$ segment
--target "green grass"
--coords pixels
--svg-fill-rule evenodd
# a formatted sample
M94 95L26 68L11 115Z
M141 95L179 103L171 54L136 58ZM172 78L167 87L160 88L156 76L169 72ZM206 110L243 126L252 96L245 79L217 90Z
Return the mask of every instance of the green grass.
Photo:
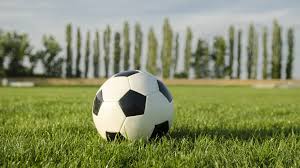
M300 167L300 89L255 89L243 87L170 87L174 97L175 107L175 121L169 135L158 141L145 142L141 141L133 142L126 141L106 142L100 138L92 122L91 106L97 87L44 87L40 88L0 88L0 166L19 167L102 167L226 167Z

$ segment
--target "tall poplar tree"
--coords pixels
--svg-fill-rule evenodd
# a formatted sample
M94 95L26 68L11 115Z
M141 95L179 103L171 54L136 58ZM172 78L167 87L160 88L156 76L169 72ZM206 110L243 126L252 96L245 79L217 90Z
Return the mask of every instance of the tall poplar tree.
M215 74L217 78L223 78L225 74L224 72L225 68L225 62L226 46L226 42L224 38L220 36L218 36L214 38L214 42L213 47L214 47L213 52L213 54L215 58Z
M5 76L4 65L3 66L5 56L3 54L4 52L2 47L0 43L0 77L4 77Z
M67 24L66 31L66 38L67 46L66 51L67 55L66 64L66 77L72 77L72 26L71 24Z
M98 78L99 76L99 69L100 69L99 67L100 63L99 65L100 53L100 47L99 32L97 31L96 30L94 42L93 44L94 46L94 54L93 52L94 57L93 55L94 61L93 59L94 67L94 77Z
M88 76L89 67L90 51L90 31L88 31L87 34L86 38L86 42L85 57L85 71L84 75L86 79Z
M105 28L103 39L104 51L105 55L104 56L105 72L105 76L107 79L109 71L110 55L110 48L111 34L111 30L109 25L107 25L106 30Z
M253 24L250 24L248 32L248 36L247 53L247 78L250 79L252 78L254 72L253 71L254 54L255 42L255 29Z
M209 45L208 42L205 42L204 45L204 52L203 65L204 69L203 67L204 73L204 78L209 78L210 76L210 69L209 65L211 56L210 53Z
M286 69L286 79L292 79L293 66L294 54L294 31L291 27L290 29L289 27L287 35L288 45L288 53Z
M240 79L241 75L241 61L242 45L242 30L239 30L238 33L238 44L237 48L238 46L237 57L237 65L238 63L237 68L237 78Z
M162 55L162 63L163 67L162 68L163 74L163 78L169 78L170 76L170 68L172 60L172 48L173 34L168 18L165 18L163 28L163 38Z
M193 53L194 60L193 65L192 63L195 72L196 78L203 78L208 77L209 71L209 67L208 65L209 61L209 57L208 44L204 40L200 39L198 41L196 50L194 54Z
M126 21L124 24L123 33L124 38L123 42L124 44L124 70L129 70L130 64L129 65L130 59L130 43L129 28L129 23Z
M4 34L1 29L0 32L0 77L4 77L5 75L4 66L3 62L4 64L5 54L4 56L5 50L4 52L5 48L4 45L5 41Z
M137 69L141 69L141 63L142 47L142 41L143 35L140 24L138 23L136 23L135 28L135 45L134 62L134 68Z
M118 32L116 32L114 38L114 73L118 73L120 70L120 62L121 54L120 39L121 41L120 33Z
M179 56L179 35L180 34L176 33L175 42L175 46L174 50L175 50L173 63L174 67L174 75L176 73L178 60Z
M229 59L228 74L230 78L232 78L233 68L234 52L234 48L235 30L233 25L232 24L229 28Z
M152 27L151 27L148 34L148 46L147 63L147 71L155 75L157 74L157 47L158 43L156 38L155 33Z
M77 50L76 65L76 77L81 77L80 60L81 62L81 34L79 26L77 29L77 44L76 42L77 46Z
M252 74L251 79L257 79L257 73L258 57L258 45L259 43L258 38L258 34L254 29L254 43L253 48L254 46L253 51L253 60L251 68L252 68Z
M281 28L277 20L274 20L273 25L273 29L272 46L272 78L275 79L280 79L281 77L281 67L282 49L282 45L281 32Z
M267 79L268 75L268 68L267 70L268 64L268 55L267 42L268 32L267 27L264 27L263 32L263 40L262 38L263 44L263 64L262 75L263 79Z
M190 58L191 60L192 54L192 32L190 27L187 27L186 34L186 40L185 44L184 57L185 58L184 65L184 74L185 72L188 77L189 75L189 71L191 62Z

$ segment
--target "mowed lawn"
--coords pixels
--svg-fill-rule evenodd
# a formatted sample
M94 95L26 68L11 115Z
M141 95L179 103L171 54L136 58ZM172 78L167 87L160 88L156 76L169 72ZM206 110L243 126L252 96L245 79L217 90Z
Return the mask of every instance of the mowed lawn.
M159 140L146 142L140 141L133 142L125 141L105 142L98 134L93 124L91 109L94 96L98 88L94 87L48 87L26 88L0 88L0 166L19 167L109 167L258 167L300 167L300 89L256 89L244 87L199 87L177 86L170 88L174 98L175 110L175 121L169 135Z

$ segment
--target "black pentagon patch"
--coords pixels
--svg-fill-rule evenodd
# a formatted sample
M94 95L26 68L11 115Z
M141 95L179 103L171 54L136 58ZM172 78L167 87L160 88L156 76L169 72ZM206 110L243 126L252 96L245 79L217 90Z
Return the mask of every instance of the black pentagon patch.
M139 71L133 70L128 70L130 71L125 71L117 73L115 76L116 77L124 76L127 77L137 73L139 73Z
M173 98L166 86L159 80L157 80L157 81L159 88L160 92L167 98L169 102L171 102Z
M96 96L94 100L93 108L93 112L97 117L100 108L103 101L102 90L96 95Z
M157 137L159 138L166 134L169 130L169 125L168 121L166 121L157 125L155 125L155 127L151 135L150 139L157 138Z
M121 140L125 140L125 139L120 133L116 132L106 132L106 137L108 141Z
M119 100L119 104L122 109L122 110L126 117L140 115L144 114L145 105L146 101L146 96L143 95L135 91L131 90L130 90Z

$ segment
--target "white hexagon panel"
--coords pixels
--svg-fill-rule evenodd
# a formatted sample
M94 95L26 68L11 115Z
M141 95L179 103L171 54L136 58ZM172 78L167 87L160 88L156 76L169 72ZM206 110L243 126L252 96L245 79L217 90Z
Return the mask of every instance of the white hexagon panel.
M120 130L126 117L123 112L118 103L119 102L105 102L105 101L101 103L100 108L96 116L95 112L93 116L93 117L95 125L97 129L97 130L104 139L105 139L109 138L110 134L118 133Z
M121 134L126 138L130 140L143 139L147 140L151 135L153 131L154 127L154 126L151 120L149 120L143 115L139 115L135 116L127 117L126 118L120 131Z
M147 96L147 98L145 108L144 115L147 119L152 121L154 125L155 125L168 121L169 127L170 128L172 123L173 117L173 102L169 102L167 98L160 92L157 92L157 93Z
M157 92L159 89L157 83L157 79L153 76L151 74L140 71L140 73L137 73L132 75L128 77L131 90L133 90L142 94L146 96L153 93Z
M118 101L122 96L126 94L126 92L130 90L130 86L127 77L113 77L109 79L101 86L103 96L103 100L106 101Z

